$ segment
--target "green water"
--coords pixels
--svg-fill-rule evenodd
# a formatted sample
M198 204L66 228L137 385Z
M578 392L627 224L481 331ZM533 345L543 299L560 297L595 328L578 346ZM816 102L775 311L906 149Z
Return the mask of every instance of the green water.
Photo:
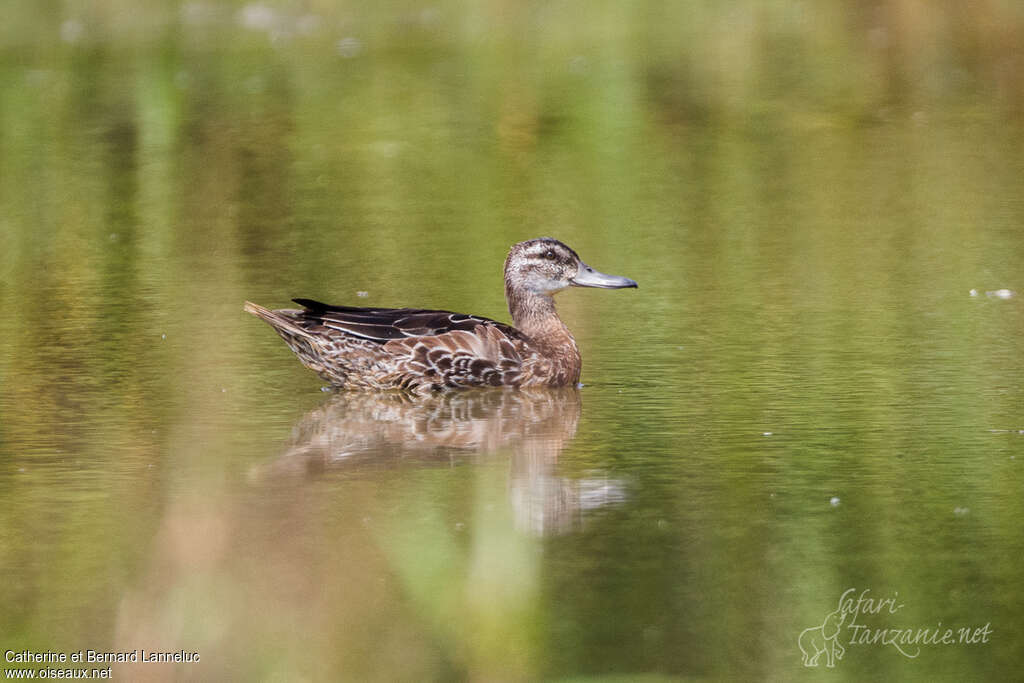
M848 589L899 607L855 619L865 630L985 628L987 642L895 646L850 642L861 630L844 625L833 680L1012 680L1024 665L1024 432L1024 14L1011 3L917 5L896 2L540 3L134 3L12 3L0 30L0 642L2 651L197 651L199 663L113 665L115 680L615 680L813 680L825 674L826 655L807 668L800 653ZM557 301L584 354L583 388L550 393L478 392L424 400L327 394L266 325L241 311L245 299L281 308L295 295L355 305L445 308L506 320L500 267L510 244L545 234L564 240L595 268L637 279L638 291L567 290Z

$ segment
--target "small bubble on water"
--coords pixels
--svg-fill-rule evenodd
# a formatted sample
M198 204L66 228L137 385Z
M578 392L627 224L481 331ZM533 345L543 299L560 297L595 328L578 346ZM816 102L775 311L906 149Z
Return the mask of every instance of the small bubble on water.
M832 496L829 501L830 505L834 507L839 505L841 501L839 497L835 496Z
M280 46L292 38L292 34L289 30L274 29L269 32L270 43L275 46Z
M166 340L167 336L166 333L162 333L161 335L161 339L164 340Z
M568 67L570 72L577 74L582 74L588 71L589 67L589 61L586 56L580 55L576 55L569 59Z
M363 49L363 45L362 41L354 37L347 37L338 41L336 45L337 53L343 58L353 58L359 55Z
M372 148L376 153L385 158L390 159L397 157L402 152L402 142L391 140L380 140L372 144Z
M61 40L67 43L76 43L82 38L85 31L82 23L76 20L70 19L65 21L61 24L60 31Z
M258 75L253 75L244 81L244 87L249 94L257 94L262 93L265 89L265 83L263 78Z
M762 433L762 436L772 436L774 432L768 431Z
M180 7L179 16L183 23L193 25L199 25L211 23L216 20L216 12L212 5L202 2L186 2Z
M369 295L368 291L357 291L356 293L357 297L361 298L365 298L369 296Z
M1012 290L1003 288L1004 289L1000 289L991 291L986 291L986 296L990 298L1004 299L1009 299L1013 297L1015 293Z
M441 22L441 13L437 8L429 7L422 10L419 14L419 21L422 26L431 27Z
M979 293L977 289L972 288L969 292L969 296L973 297L977 297Z
M244 6L239 12L237 16L238 23L244 27L251 30L269 30L275 26L278 22L278 14L272 7L259 3L251 3Z
M969 512L969 508L965 507L958 507L960 506L954 508L954 515L959 516L966 516Z
M458 531L461 531L465 529L465 523L461 522L457 522L455 525L455 529Z

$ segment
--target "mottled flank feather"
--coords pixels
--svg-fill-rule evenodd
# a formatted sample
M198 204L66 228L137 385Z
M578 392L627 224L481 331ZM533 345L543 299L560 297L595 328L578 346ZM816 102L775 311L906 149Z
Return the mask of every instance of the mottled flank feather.
M481 386L563 386L578 383L581 361L575 341L555 312L551 294L571 284L606 287L637 286L629 279L617 278L626 284L586 284L583 269L614 282L615 278L597 273L581 262L571 249L548 237L515 245L505 265L506 290L515 327L478 316L436 310L365 308L327 305L310 299L294 299L303 309L270 310L246 301L245 310L270 324L305 365L336 387L377 390L398 389L418 393Z
M356 388L379 389L397 388L421 393L437 390L479 386L520 386L524 356L529 351L523 337L512 327L484 318L441 311L410 309L344 309L302 300L297 302L311 307L304 310L269 310L247 302L246 309L271 324L306 366L334 385Z

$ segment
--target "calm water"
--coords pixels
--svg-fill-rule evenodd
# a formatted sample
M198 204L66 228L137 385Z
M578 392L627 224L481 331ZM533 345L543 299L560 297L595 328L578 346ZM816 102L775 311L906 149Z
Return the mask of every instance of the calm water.
M395 3L359 10L326 3L130 3L111 1L57 9L25 2L8 7L0 37L0 627L3 651L199 652L199 663L114 665L115 680L797 680L819 678L836 643L835 680L1009 680L1024 667L1024 308L1024 16L998 3L919 15L903 3L698 3L673 9L652 3ZM357 305L439 307L507 320L499 274L509 244L543 234L562 238L598 269L636 278L638 291L570 290L557 300L584 353L583 388L549 393L487 391L421 399L326 394L268 327L241 311L244 299L279 307L297 295ZM896 628L939 632L938 642L892 646ZM984 642L940 642L945 628L968 628Z

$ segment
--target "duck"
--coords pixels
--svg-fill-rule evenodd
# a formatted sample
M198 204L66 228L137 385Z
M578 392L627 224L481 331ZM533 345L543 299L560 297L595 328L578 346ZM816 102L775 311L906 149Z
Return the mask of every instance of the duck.
M474 387L553 387L578 386L583 361L575 339L556 311L553 295L570 287L613 289L638 288L637 282L626 277L602 273L587 265L572 248L555 238L541 237L513 244L504 263L504 289L512 326L481 316L446 311L409 308L371 308L331 305L304 298L293 299L302 309L271 309L246 301L243 310L267 322L287 344L301 362L336 389L381 391L394 390L420 395Z

